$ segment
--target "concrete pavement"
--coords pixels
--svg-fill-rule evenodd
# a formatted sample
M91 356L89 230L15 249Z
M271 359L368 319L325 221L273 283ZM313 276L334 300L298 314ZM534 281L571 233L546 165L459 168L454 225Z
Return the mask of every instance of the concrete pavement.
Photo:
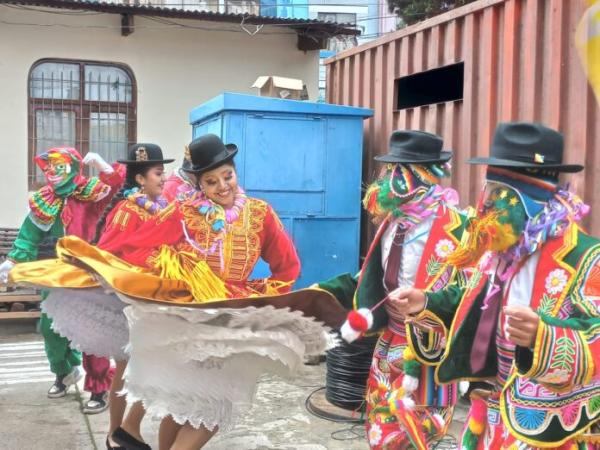
M33 322L0 323L0 449L12 450L31 449L57 450L61 449L86 450L104 449L108 419L107 412L89 417L81 412L82 405L89 396L80 386L71 389L64 399L47 399L46 392L54 380L44 355L42 337L35 333ZM325 363L318 366L304 366L299 376L292 381L267 376L259 385L255 405L250 414L228 434L217 434L205 448L209 450L265 450L269 449L290 450L357 450L368 449L362 426L328 421L315 417L306 410L305 401L308 395L324 383ZM146 440L156 448L158 423L146 419L143 424L143 434ZM452 433L456 435L464 418L464 407L456 413L457 419L453 425ZM456 448L451 439L438 445L439 449Z

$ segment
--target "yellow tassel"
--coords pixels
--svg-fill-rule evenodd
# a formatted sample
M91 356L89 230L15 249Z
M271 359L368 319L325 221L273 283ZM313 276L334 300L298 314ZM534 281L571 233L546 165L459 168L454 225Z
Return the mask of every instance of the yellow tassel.
M158 256L153 259L154 267L160 271L160 276L164 278L182 281L186 283L194 299L194 301L200 303L213 300L229 298L230 294L225 283L213 272L205 261L197 259L194 254L187 252L177 252L166 246L161 246Z
M403 360L406 361L410 361L415 359L416 358L414 353L410 347L410 346L407 345L404 350L403 353Z
M484 423L479 422L473 419L474 418L469 418L469 420L468 425L470 430L473 434L478 436L482 434L484 430Z
M495 212L491 212L480 218L473 218L467 229L468 236L454 252L448 256L446 263L459 268L463 268L477 263L483 254L491 248L494 235L497 230L498 220L498 214Z
M428 417L423 423L423 427L429 432L431 432L431 430L432 424L430 419Z
M277 295L281 293L283 289L290 288L294 281L287 281L289 282L279 280L275 280L269 279L266 283L264 295L269 296Z

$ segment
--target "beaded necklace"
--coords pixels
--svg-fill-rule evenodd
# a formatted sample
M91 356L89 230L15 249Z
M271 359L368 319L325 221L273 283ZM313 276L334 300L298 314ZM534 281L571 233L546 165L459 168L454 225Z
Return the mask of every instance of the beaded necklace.
M213 231L217 234L209 248L204 248L189 235L184 221L182 219L182 225L186 241L196 250L205 255L211 255L218 251L220 258L220 264L221 272L224 272L223 244L227 230L226 225L230 225L239 218L248 198L243 190L238 187L238 191L235 196L233 207L226 209L211 200L201 191L197 192L194 200L192 200L192 205L196 208L200 215L204 216L206 221L210 226Z
M150 200L148 196L140 191L139 187L135 187L124 191L124 197L129 201L134 203L148 212L153 215L157 213L161 210L165 208L168 204L167 200L163 197L159 196L156 201Z

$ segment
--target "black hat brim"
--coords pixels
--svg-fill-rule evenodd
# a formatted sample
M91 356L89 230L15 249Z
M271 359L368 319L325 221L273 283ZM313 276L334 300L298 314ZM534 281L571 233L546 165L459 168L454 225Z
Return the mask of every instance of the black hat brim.
M423 164L442 163L446 162L450 160L452 156L452 151L441 151L439 158L433 159L409 159L397 157L389 154L373 157L377 161L387 163L393 163L416 164Z
M209 164L201 167L192 165L191 168L182 168L185 172L196 173L205 172L220 166L227 163L233 159L239 150L235 144L226 144L226 156L217 160L216 160Z
M468 164L485 165L504 167L540 169L568 173L575 173L583 170L584 166L577 164L538 164L491 157L489 158L480 157L467 160Z
M119 159L117 162L122 164L129 165L146 165L163 164L167 164L172 162L176 160L174 159L149 160L137 161Z

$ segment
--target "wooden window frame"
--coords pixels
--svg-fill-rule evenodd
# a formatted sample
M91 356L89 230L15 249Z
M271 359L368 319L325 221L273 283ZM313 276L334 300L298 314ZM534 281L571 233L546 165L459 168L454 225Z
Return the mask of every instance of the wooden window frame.
M43 58L34 62L29 69L27 80L28 124L28 190L35 190L40 188L41 184L35 181L35 166L36 122L35 115L38 110L71 111L75 112L75 147L83 157L89 152L90 113L120 113L124 110L132 116L127 118L127 137L128 145L137 142L137 83L132 69L126 64L114 62L60 58ZM31 96L32 75L35 68L44 63L75 64L79 65L79 99L61 99L35 98ZM126 103L127 107L119 102L92 100L85 100L86 83L85 70L85 65L103 66L121 69L129 76L131 83L131 101ZM83 171L87 173L86 167Z

